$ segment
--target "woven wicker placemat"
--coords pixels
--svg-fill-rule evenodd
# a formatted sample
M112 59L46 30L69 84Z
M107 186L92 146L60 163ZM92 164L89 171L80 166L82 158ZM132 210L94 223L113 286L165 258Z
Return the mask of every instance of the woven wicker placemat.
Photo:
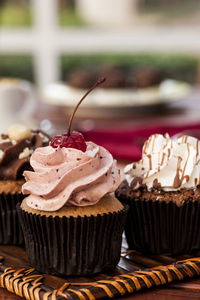
M128 251L123 248L121 260L115 272L119 275L100 274L96 277L82 278L77 278L77 282L70 278L62 279L60 285L56 288L48 284L48 275L40 274L32 268L28 268L26 262L24 267L17 267L6 265L7 257L13 252L13 257L17 258L16 252L20 254L21 249L17 247L11 248L8 247L0 248L0 253L4 253L5 260L1 255L0 260L0 286L17 295L29 299L39 299L43 300L52 299L79 299L83 300L92 299L101 299L117 297L158 286L164 285L173 281L178 281L200 275L200 257L192 257L182 260L178 260L165 256L145 257L134 251ZM144 269L144 265L154 265L154 267ZM164 264L169 261L175 262L165 265ZM165 263L158 265L161 260ZM94 280L99 277L101 280Z

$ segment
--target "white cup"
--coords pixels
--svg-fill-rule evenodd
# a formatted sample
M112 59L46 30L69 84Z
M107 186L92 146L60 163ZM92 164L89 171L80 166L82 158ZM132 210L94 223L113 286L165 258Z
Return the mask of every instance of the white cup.
M18 79L10 78L0 78L0 132L6 133L8 126L14 123L26 123L26 119L28 122L28 118L30 118L35 108L35 95L33 87L31 83L27 81Z

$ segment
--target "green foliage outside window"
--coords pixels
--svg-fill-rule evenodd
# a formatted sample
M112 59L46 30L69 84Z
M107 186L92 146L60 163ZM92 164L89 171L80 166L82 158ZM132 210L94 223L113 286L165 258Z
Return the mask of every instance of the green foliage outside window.
M94 68L99 66L103 64L115 64L124 66L128 68L137 68L142 66L146 66L155 67L162 71L166 77L171 78L187 81L191 83L195 82L197 73L198 61L197 57L184 55L155 54L150 54L146 53L142 54L113 54L110 53L106 54L84 55L63 55L61 58L61 78L64 80L71 71L75 69L86 68Z
M187 81L193 83L195 82L197 74L198 58L194 56L155 54L113 54L109 53L107 54L83 55L63 55L60 59L60 79L65 80L70 72L76 69L95 68L103 64L115 64L124 66L127 68L135 68L143 66L152 66L159 69L169 78L174 78ZM34 82L34 67L33 58L29 55L0 55L0 77L17 77L29 80Z
M7 1L4 1L4 3L0 4L0 26L11 27L24 27L31 26L33 22L32 14L31 9L28 5L24 6L19 5L18 1L15 1L15 3Z

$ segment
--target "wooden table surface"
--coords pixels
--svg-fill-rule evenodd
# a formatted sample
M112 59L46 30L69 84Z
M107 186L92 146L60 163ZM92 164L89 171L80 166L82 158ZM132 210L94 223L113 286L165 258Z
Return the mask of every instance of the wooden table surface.
M173 104L164 110L158 111L151 115L151 113L135 117L135 125L136 127L142 124L149 124L153 125L154 123L167 124L179 124L177 125L186 124L191 124L196 122L200 122L200 90L197 89L191 96L184 100ZM165 286L154 289L147 290L143 292L138 292L120 299L148 300L152 300L156 299L156 297L160 300L169 300L173 298L173 300L200 299L200 278L196 278L181 282L176 282L169 284ZM65 113L61 112L60 108L55 109L50 106L40 104L40 108L37 113L38 119L38 123L43 119L50 119L54 124L54 129L59 128L63 128L65 121ZM0 288L0 299L4 299L8 300L13 299L19 299L21 298L9 292L4 289ZM1 250L6 246L0 246L0 254ZM133 119L132 122L133 125Z

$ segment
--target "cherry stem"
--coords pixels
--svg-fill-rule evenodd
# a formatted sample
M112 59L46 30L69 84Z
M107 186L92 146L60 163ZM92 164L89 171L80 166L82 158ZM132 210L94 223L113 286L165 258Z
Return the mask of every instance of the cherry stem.
M103 83L106 79L107 78L102 77L104 78L100 78L86 93L81 99L76 106L71 116L68 124L68 129L67 134L69 137L71 130L72 122L75 114L78 108L82 102L87 96L90 92L94 90L97 86Z

